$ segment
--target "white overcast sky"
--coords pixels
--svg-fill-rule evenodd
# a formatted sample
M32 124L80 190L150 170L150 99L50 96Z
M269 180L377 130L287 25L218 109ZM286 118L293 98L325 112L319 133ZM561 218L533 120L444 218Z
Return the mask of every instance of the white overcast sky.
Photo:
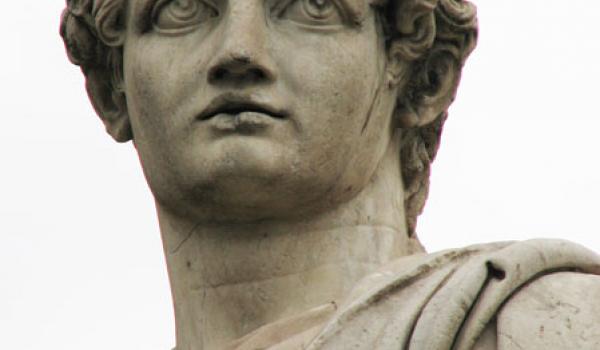
M167 277L151 195L146 186L132 146L114 143L106 134L87 101L80 72L68 63L58 33L58 21L64 0L4 1L0 13L0 256L0 349L169 350L174 344L174 327ZM423 242L430 251L479 242L540 237L567 237L600 252L600 137L600 57L599 0L479 0L480 43L464 70L462 85L445 128L441 149L434 165L430 199L418 227Z

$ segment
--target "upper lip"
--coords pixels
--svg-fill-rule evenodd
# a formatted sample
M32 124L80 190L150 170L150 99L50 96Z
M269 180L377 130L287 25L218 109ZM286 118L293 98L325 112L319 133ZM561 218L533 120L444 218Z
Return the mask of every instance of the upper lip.
M227 114L236 115L243 112L256 112L268 115L275 118L282 119L287 116L287 112L281 109L276 108L268 104L256 101L251 98L234 94L225 94L219 96L211 101L203 111L199 114L198 118L201 120L207 120L218 114Z

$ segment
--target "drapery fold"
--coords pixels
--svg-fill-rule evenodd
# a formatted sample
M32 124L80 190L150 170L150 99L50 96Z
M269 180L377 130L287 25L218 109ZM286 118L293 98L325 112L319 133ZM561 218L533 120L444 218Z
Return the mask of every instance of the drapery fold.
M508 242L479 245L426 255L422 254L403 258L388 265L362 282L351 295L348 302L342 305L318 335L308 343L307 350L342 349L413 350L464 350L471 349L483 331L494 318L507 300L523 286L541 276L563 271L568 271L600 275L600 256L579 245L567 241L538 239L520 242Z

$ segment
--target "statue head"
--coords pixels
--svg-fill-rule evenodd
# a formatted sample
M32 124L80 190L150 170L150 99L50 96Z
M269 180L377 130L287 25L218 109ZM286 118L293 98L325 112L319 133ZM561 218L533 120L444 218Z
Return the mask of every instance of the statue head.
M400 137L399 153L407 227L412 235L427 196L430 164L435 157L447 111L456 94L462 66L475 45L477 33L476 10L468 1L450 0L69 0L63 14L61 32L70 60L82 68L90 100L110 135L119 142L133 141L141 159L144 172L157 202L177 213L195 212L214 220L253 220L300 215L348 200L359 193L371 179L394 137Z

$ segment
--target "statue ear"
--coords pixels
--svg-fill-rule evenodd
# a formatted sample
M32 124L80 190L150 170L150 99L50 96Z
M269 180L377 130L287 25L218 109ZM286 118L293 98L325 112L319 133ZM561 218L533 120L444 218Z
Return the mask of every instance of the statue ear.
M449 52L441 50L431 50L424 59L414 62L412 66L412 71L405 88L400 91L395 113L395 117L400 127L407 128L424 126L434 121L449 108L455 97L460 78L461 67L454 55Z
M400 127L417 127L429 124L445 111L453 101L459 81L462 66L460 58L460 49L450 41L438 42L436 37L442 29L436 21L435 9L438 1L413 1L401 1L394 10L395 15L394 20L391 24L395 32L395 38L391 41L388 51L388 73L390 85L398 87L398 99L395 114Z
M100 117L103 122L108 133L118 142L127 142L133 138L131 126L129 118L125 93L121 89L122 82L114 81L116 72L108 72L104 69L93 69L86 72L86 87L89 97L96 112ZM107 68L113 70L120 69L120 64L116 67Z
M122 62L122 47L125 35L124 26L124 11L121 1L105 0L101 6L95 6L93 10L93 16L95 20L96 34L103 44L101 50L102 63L85 70L87 92L96 111L104 123L108 133L118 142L127 142L133 138L128 112L126 98L123 87Z

